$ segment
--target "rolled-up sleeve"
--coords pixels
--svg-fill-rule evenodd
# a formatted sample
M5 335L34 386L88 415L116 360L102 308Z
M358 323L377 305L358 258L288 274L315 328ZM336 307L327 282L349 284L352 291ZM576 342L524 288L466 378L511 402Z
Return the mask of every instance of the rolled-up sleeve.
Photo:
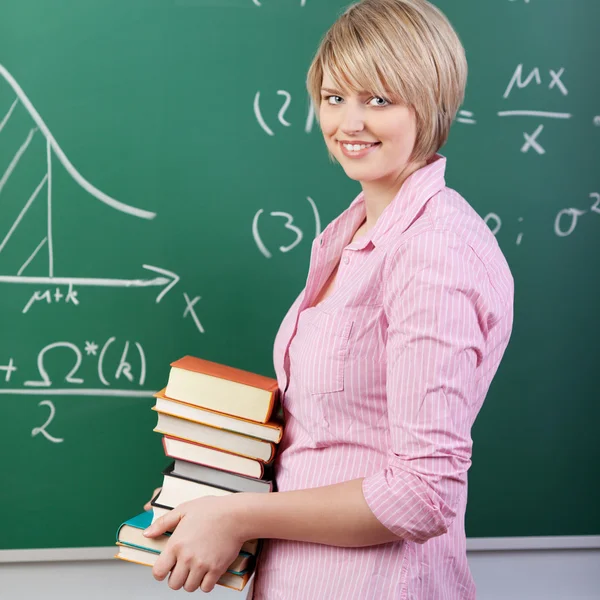
M428 231L415 236L396 249L389 257L384 280L384 308L387 321L386 366L386 387L390 442L386 467L364 478L362 488L366 502L378 520L398 537L420 543L446 532L456 514L456 508L466 490L466 475L471 462L471 428L485 395L477 388L478 370L484 358L487 326L492 322L487 295L492 293L484 264L469 246L455 234L445 231Z

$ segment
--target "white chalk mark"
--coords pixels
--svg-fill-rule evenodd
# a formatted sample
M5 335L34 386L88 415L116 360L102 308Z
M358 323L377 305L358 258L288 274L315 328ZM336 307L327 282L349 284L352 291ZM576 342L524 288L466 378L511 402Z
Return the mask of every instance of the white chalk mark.
M31 436L34 437L40 433L41 433L50 441L54 443L60 443L65 440L62 438L56 438L51 435L46 431L46 427L50 424L53 419L55 415L55 408L53 404L50 400L43 400L37 405L40 406L45 405L49 406L50 414L48 418L44 424L40 427L34 428L31 432Z
M254 239L259 249L263 255L267 258L271 258L272 254L268 250L264 244L260 236L258 229L258 218L264 211L263 209L259 209L255 215L253 219L252 227L252 231Z
M537 141L538 136L543 132L544 125L540 125L533 134L529 135L525 132L524 135L526 142L521 149L521 152L526 153L531 146L535 150L541 155L545 154L545 150Z
M254 112L259 124L264 131L269 135L274 136L274 132L269 128L261 114L259 102L260 96L260 91L258 91L255 96L254 103Z
M156 389L148 390L105 389L81 388L54 388L34 389L36 388L26 389L14 388L12 389L0 388L0 395L21 395L34 396L38 395L51 396L88 396L111 397L121 397L152 398L156 392Z
M156 215L156 213L134 207L121 202L109 196L94 186L83 177L71 163L30 101L22 89L17 82L7 70L0 63L0 73L15 92L17 96L47 140L55 154L63 166L75 181L86 191L99 200L117 210L140 218L149 219L153 219Z
M201 333L205 332L193 308L194 306L201 297L196 297L191 302L190 299L186 293L183 293L184 298L187 306L183 314L184 319L188 313L190 313L198 329Z
M98 364L98 373L100 381L106 386L108 387L109 383L106 379L104 375L103 368L103 363L106 352L111 343L112 343L117 339L112 335L103 346L99 357Z
M485 216L484 221L488 226L494 235L497 235L502 225L502 222L499 216L495 213L489 213ZM495 224L493 227L489 225L489 220L494 220Z
M311 98L309 98L309 109L305 126L305 132L309 134L312 130L315 118L315 108Z
M287 213L278 211L270 212L271 216L275 216L282 217L286 219L285 228L290 230L296 233L296 239L293 243L288 246L280 246L280 251L284 253L291 250L300 243L303 237L303 233L297 226L293 225L293 216Z
M2 252L5 246L12 235L39 193L44 184L45 184L48 177L46 174L31 196L19 214L15 221L11 227L3 240L0 244L0 253Z
M594 117L593 122L595 126L600 127L600 115Z
M555 234L560 237L564 237L569 236L573 232L577 225L579 217L585 214L587 212L572 208L567 208L560 211L555 218L554 227ZM567 230L563 230L561 227L561 220L563 216L570 218L570 224Z
M49 288L42 293L40 290L35 291L23 309L21 314L26 314L33 303L39 301L46 300L47 304L49 304L52 302L52 298Z
M285 120L284 115L288 108L291 101L291 96L288 91L282 90L277 90L277 94L285 97L285 101L283 105L278 114L278 118L279 122L285 126L289 126L292 124Z
M54 274L53 261L53 248L52 225L52 165L51 161L52 155L51 146L49 141L47 141L47 176L48 180L47 191L47 230L48 252L48 273L51 278Z
M21 267L16 275L20 276L22 272L23 272L46 242L48 238L44 238L40 244L37 247L33 253L26 261Z
M321 232L321 226L319 213L315 203L310 197L307 197L307 199L311 205L313 212L315 218L316 230L315 238L319 236Z
M10 118L14 109L18 103L19 99L17 98L16 98L5 116L0 123L0 133Z
M73 351L75 355L75 365L65 377L65 381L70 384L79 384L84 383L83 379L74 377L75 373L79 370L82 362L82 356L81 352L77 346L70 342L56 342L48 345L41 350L37 358L37 365L41 380L37 381L31 380L24 383L25 386L41 387L51 387L52 383L44 365L44 357L46 353L57 348L65 348Z
M514 74L503 96L506 100L510 94L515 84L520 88L523 88L530 84L533 78L539 86L541 83L541 79L540 75L539 68L534 68L524 82L522 79L523 64L519 64L516 69Z
M474 113L471 111L464 110L460 110L458 114L458 116L456 120L461 123L470 124L476 124L476 120L474 118Z
M498 116L502 117L513 116L528 116L543 117L559 119L570 119L572 116L572 114L566 113L550 112L544 111L520 110L513 110L509 111L502 111L498 112Z
M32 128L29 133L25 141L21 146L14 156L9 165L3 176L0 180L0 194L2 190L8 179L16 167L23 154L24 154L38 128Z
M82 286L105 287L143 287L164 286L168 284L169 290L180 278L174 279L167 277L156 277L152 279L120 279L98 278L55 277L51 277L4 276L0 276L0 283L32 284L41 285L71 285ZM162 291L159 297L161 300L166 291Z
M134 342L139 352L140 356L141 365L139 385L143 385L145 383L146 373L146 364L145 355L142 346L138 342Z
M167 280L170 282L160 294L156 297L156 303L159 303L166 294L177 284L180 279L178 275L170 271L149 265L143 265L143 268L162 274L167 276Z
M127 362L127 356L129 349L129 341L126 341L121 358L119 364L115 373L115 380L119 380L122 374L127 378L129 382L133 382L133 376L131 372L131 364Z
M549 70L552 80L548 88L551 89L556 85L560 90L563 95L568 95L568 91L560 78L564 72L566 68L562 68L558 73L551 69Z

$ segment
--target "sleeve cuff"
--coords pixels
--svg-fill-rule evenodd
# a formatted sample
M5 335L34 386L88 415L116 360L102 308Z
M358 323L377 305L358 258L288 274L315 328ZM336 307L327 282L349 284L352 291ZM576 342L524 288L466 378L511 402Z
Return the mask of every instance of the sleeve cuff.
M448 529L447 524L441 508L432 501L426 485L419 477L396 466L387 466L382 470L366 477L363 481L362 486L363 495L370 509L378 520L387 528L399 538L419 543L423 543L429 539L444 534Z

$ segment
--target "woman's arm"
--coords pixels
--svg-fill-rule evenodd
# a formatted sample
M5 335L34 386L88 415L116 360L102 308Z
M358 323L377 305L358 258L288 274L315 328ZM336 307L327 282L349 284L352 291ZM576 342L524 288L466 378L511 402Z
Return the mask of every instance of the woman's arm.
M254 493L235 494L227 499L233 501L243 540L259 538L275 538L325 544L344 547L361 547L396 541L400 539L379 522L367 505L362 490L362 478L341 483L315 488L266 494Z
M377 519L398 537L419 543L447 532L466 493L467 473L471 463L471 427L478 413L494 369L488 359L487 341L498 322L504 324L507 307L502 306L482 261L461 237L447 230L436 229L422 232L403 243L390 255L384 279L383 303L388 324L386 346L386 387L388 422L390 436L387 466L365 477L362 488L366 502ZM493 338L496 345L498 337L494 331Z

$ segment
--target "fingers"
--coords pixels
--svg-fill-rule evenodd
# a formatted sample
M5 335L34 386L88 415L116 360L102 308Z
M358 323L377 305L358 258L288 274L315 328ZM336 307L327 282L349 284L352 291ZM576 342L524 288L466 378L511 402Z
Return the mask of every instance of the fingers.
M193 592L197 590L203 582L207 575L207 569L202 567L202 565L196 564L191 570L184 585L184 589L188 592Z
M158 581L162 581L176 564L176 553L167 545L166 549L162 552L154 565L152 570L154 578Z
M175 566L172 570L168 580L168 584L171 589L176 590L181 589L186 582L190 572L190 561L182 557L179 557Z
M204 577L200 586L201 590L206 593L211 592L216 585L222 574L220 574L214 571L209 571Z
M147 511L152 509L152 507L151 502L161 490L163 488L159 487L155 488L151 496L150 500L145 504L143 508Z
M144 530L143 535L147 537L155 537L169 531L174 531L174 530L182 518L182 514L177 510L173 509L166 514L155 521L151 526Z

